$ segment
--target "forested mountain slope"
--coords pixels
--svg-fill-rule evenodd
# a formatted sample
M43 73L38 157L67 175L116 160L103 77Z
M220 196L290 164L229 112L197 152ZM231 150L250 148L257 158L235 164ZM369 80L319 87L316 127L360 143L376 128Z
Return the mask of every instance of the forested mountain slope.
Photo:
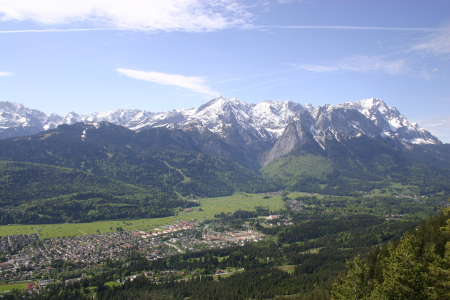
M102 123L65 125L33 136L0 140L0 157L7 160L43 164L75 169L90 174L98 175L138 186L144 189L155 189L167 192L177 192L183 195L194 194L200 196L217 196L230 194L237 190L252 192L273 190L278 187L259 177L257 173L223 157L200 152L194 140L182 131L159 128L140 131L134 131L109 123Z

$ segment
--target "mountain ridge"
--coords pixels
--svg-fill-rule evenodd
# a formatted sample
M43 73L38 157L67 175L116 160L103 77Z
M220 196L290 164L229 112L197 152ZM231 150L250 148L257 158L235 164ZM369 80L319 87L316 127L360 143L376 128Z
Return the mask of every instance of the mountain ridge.
M77 122L96 122L105 121L134 130L139 130L157 127L179 128L183 129L195 127L201 131L207 130L223 136L227 126L233 126L238 128L239 133L248 145L257 141L268 143L272 146L282 135L289 123L302 112L308 112L316 121L310 132L318 138L328 129L334 131L330 127L330 113L339 109L360 112L365 118L366 129L369 121L381 129L364 130L357 128L359 124L350 122L347 128L353 128L354 132L368 135L372 137L381 136L396 140L404 145L413 144L443 144L427 130L414 123L410 123L395 107L390 107L382 100L374 98L361 100L356 102L347 102L336 105L327 105L314 107L310 104L301 104L290 101L276 101L268 100L258 103L249 104L236 98L225 98L220 96L197 108L173 110L159 113L138 109L121 109L97 112L87 115L80 115L72 111L64 117L54 114L48 115L36 109L30 109L21 104L9 102L0 102L0 138L30 135L65 124L71 125Z

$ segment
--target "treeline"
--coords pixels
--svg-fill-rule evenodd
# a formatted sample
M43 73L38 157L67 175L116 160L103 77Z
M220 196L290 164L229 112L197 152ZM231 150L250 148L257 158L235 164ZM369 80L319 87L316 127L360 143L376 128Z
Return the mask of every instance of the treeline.
M335 284L333 290L333 299L446 299L450 299L450 245L450 208L445 208L445 213L421 223L418 227L407 234L400 240L393 240L387 245L375 248L363 259L359 257L355 258L353 262L348 264L347 275L339 279Z

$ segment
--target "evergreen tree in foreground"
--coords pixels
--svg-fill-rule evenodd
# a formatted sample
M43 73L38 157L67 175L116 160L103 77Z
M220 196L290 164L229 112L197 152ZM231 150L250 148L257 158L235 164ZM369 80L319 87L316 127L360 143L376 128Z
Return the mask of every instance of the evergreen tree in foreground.
M381 299L385 300L404 299L450 299L450 208L444 208L442 214L420 224L419 227L406 234L400 241L392 241L386 246L374 249L365 260L358 257L352 262L348 264L348 270L346 276L337 280L333 287L332 295L334 299Z

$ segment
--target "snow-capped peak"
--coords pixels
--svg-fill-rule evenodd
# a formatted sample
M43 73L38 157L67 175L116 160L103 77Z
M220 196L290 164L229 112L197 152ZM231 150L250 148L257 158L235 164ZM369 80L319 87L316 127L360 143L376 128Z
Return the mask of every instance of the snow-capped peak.
M373 137L380 136L392 138L407 144L440 144L439 140L427 131L416 124L410 124L406 118L394 107L388 107L383 100L375 98L365 99L355 102L348 102L336 105L328 105L313 107L310 103L303 105L289 101L276 101L268 100L255 104L250 104L235 98L228 98L220 96L197 108L173 110L159 113L155 113L138 109L118 109L83 115L72 112L64 117L53 114L49 116L42 112L27 108L22 104L7 102L0 102L0 138L32 134L45 130L54 128L61 124L73 124L77 122L99 122L104 121L123 126L133 130L157 127L179 128L185 130L196 128L202 131L207 130L223 137L230 133L230 129L235 130L247 144L263 141L273 143L280 137L288 124L300 113L309 115L315 122L310 127L314 136L323 135L325 131L331 131L340 136L359 136L363 134Z

